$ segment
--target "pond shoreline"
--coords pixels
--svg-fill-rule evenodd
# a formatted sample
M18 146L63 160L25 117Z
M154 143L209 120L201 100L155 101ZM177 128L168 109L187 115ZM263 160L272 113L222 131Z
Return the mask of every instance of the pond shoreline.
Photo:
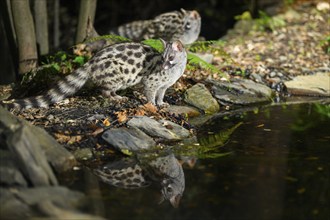
M230 82L208 74L197 80L194 76L201 73L187 71L184 77L175 86L176 90L170 90L165 97L172 107L161 109L149 104L144 104L144 99L129 93L132 100L124 105L114 105L101 97L81 96L69 98L48 109L34 109L12 112L20 119L16 118L0 106L1 115L0 126L3 143L1 147L2 154L1 167L1 182L7 187L1 187L1 204L8 204L5 208L1 207L0 216L11 216L18 208L23 211L15 214L20 217L24 215L39 216L66 216L82 218L104 219L80 213L78 209L83 206L84 194L59 186L56 176L60 173L79 168L87 161L106 159L109 155L119 156L132 155L141 145L148 149L156 146L162 148L173 145L182 140L190 139L190 144L195 142L196 127L215 115L227 114L270 105L278 105L301 102L316 102L330 105L330 65L326 54L317 45L322 36L318 34L319 26L310 31L299 25L298 19L308 19L308 15L313 17L310 22L319 22L323 25L325 20L330 18L322 12L315 12L314 5L307 8L297 8L303 17L294 17L295 13L291 11L284 14L287 26L272 33L248 33L246 39L235 30L237 34L228 34L228 42L225 49L239 64L224 69L230 76ZM281 44L271 46L280 51L287 42L279 39L291 37L285 34L297 29L301 30L301 36L312 36L313 54L304 57L305 51L293 50L298 60L281 53L269 54L265 47L268 37ZM234 67L240 69L240 73L251 71L247 76L230 74ZM12 163L14 157L21 163L18 167ZM64 201L68 194L72 195L70 203ZM46 212L47 206L55 210L52 214ZM221 58L215 56L213 62L222 62ZM184 91L178 92L181 84L185 84ZM38 206L39 212L34 212L33 206ZM56 206L56 203L64 204L65 208ZM308 86L313 80L317 86ZM194 78L192 85L185 83ZM295 97L287 97L287 94L298 95ZM318 58L320 65L313 63ZM27 159L19 155L30 155ZM286 102L277 101L282 100L294 100ZM37 144L41 139L46 142ZM47 191L48 198L44 196ZM44 129L53 136L47 134ZM76 159L82 163L77 163Z

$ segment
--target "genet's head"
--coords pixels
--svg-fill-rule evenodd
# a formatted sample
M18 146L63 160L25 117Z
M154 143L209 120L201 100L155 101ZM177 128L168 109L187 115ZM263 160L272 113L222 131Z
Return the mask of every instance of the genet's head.
M180 39L184 44L190 44L197 40L199 36L201 28L201 18L198 12L194 10L192 11L187 11L183 9L181 9L181 13L184 15L183 34Z

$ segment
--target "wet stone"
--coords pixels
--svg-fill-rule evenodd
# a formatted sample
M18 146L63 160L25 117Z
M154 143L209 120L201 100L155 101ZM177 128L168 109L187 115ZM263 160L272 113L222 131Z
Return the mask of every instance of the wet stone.
M81 148L83 149L78 149L73 152L74 157L79 161L92 159L93 155L93 153L91 149L89 148Z
M320 72L313 75L308 75L298 76L293 79L293 80L285 82L285 86L286 86L289 93L293 95L312 96L321 96L330 97L330 73L322 73Z
M262 84L256 83L251 80L243 79L232 79L232 81L230 82L217 81L213 80L208 80L209 83L213 84L212 89L216 98L221 102L219 103L238 105L249 105L261 103L270 102L271 101L272 91L270 88Z
M127 125L133 127L137 128L141 130L147 134L153 137L156 137L161 138L167 140L181 140L185 138L190 136L190 132L186 129L172 122L165 120L157 121L148 117L144 116L137 116L128 121Z
M200 115L200 112L196 108L188 106L182 106L170 105L170 106L165 108L164 110L167 112L168 112L177 116L180 115L188 116L189 118L196 117Z
M215 113L219 111L220 107L216 99L214 99L212 95L209 91L205 86L204 84L199 83L186 90L185 97L185 102L204 111L206 114L210 114Z
M156 144L154 140L150 137L137 128L135 127L127 128L121 127L123 128L115 128L107 130L102 134L102 138L108 143L118 150L123 151L121 150L138 151L144 149L149 149L155 146Z

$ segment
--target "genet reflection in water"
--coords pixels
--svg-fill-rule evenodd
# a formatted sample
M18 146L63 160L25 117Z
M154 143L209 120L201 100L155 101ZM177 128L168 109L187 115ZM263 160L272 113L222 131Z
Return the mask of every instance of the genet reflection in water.
M214 219L227 219L231 220L242 219L265 219L269 220L288 219L327 219L330 215L329 209L330 167L330 137L329 133L330 121L330 106L322 104L303 104L253 108L246 112L239 112L228 115L219 115L211 119L198 130L198 141L189 145L179 145L172 148L174 154L161 155L159 160L153 156L129 157L122 167L130 167L141 171L141 188L137 190L123 190L100 182L100 189L102 196L102 202L106 208L104 216L112 220L139 219L201 219L205 220ZM172 186L178 186L173 191L181 197L184 189L184 196L176 210L168 204L157 205L155 202L159 192L151 187L158 184L163 190L169 181ZM108 170L101 167L97 171L102 179L112 185L122 184L109 175L110 170L119 168L121 162L112 164L107 164ZM185 174L175 158L182 162L189 162L183 164ZM143 187L153 182L157 183L147 187ZM170 200L164 191L164 198Z
M183 170L181 165L175 157L173 153L169 153L165 155L137 154L136 157L123 158L119 160L105 164L98 168L92 171L104 182L117 187L129 189L140 188L148 186L153 182L158 183L161 188L163 198L160 202L167 199L174 207L178 207L185 188L185 179Z

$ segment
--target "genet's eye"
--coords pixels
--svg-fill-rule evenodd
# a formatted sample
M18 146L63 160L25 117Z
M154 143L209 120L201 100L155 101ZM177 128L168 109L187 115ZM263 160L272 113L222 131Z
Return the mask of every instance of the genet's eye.
M187 22L185 26L185 29L188 30L192 27L191 26L190 22Z
M172 187L170 186L167 187L167 192L170 193L173 191Z
M174 55L170 55L168 59L170 60L168 61L173 61L174 59Z

